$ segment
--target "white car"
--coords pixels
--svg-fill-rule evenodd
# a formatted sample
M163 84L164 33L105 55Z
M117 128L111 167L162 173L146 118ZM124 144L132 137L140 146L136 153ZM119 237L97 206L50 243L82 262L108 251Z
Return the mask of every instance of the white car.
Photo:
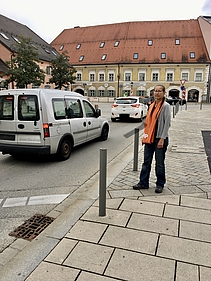
M117 98L112 106L111 115L111 121L115 121L118 119L126 119L132 118L136 119L143 120L144 117L146 117L148 109L148 106L144 103L142 98L138 96L128 96L126 97L119 97Z

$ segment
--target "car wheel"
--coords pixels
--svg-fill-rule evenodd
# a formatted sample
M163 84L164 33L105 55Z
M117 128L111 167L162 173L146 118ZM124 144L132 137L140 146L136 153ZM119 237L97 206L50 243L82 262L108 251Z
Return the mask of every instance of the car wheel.
M109 128L107 125L104 125L102 129L101 136L100 135L100 140L104 141L107 140L108 136Z
M59 159L60 160L64 161L68 159L70 157L72 150L72 144L70 139L66 138L64 139L63 139L61 143L57 154Z
M113 122L116 122L116 118L111 118L112 123Z

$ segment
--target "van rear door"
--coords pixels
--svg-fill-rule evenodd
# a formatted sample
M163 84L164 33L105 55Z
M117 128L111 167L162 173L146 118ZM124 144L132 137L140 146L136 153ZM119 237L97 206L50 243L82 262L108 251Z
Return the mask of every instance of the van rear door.
M20 145L32 145L34 146L43 144L43 130L40 113L39 108L40 108L39 103L39 96L37 95L30 94L26 93L28 94L19 94L17 97L17 108L16 112L17 116L16 128L17 138L17 144Z
M0 143L5 144L17 144L16 133L16 123L14 122L15 116L14 103L15 105L15 96L6 93L0 96Z

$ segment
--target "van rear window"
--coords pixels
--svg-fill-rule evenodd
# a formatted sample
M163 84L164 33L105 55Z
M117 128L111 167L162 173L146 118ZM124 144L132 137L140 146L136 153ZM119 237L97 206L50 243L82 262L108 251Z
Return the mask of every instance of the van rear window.
M14 120L14 96L10 95L6 95L4 96L0 96L0 120Z
M18 118L19 120L30 121L39 120L40 118L38 104L38 99L36 95L22 95L18 96Z

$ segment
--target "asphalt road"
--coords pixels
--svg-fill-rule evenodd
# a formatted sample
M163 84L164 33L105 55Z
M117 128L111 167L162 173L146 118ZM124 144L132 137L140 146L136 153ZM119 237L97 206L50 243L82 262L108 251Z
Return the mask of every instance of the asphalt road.
M37 200L38 196L52 196L67 195L71 194L85 184L87 180L97 173L99 169L99 164L100 148L107 148L107 161L110 162L130 145L134 140L134 129L138 127L142 129L142 124L138 122L125 121L127 122L110 122L110 131L108 140L104 142L96 140L80 146L74 149L71 156L67 161L61 162L56 161L54 157L37 158L27 157L14 158L8 155L4 155L0 154L0 206L1 210L0 215L0 252L13 242L14 238L8 235L13 230L35 214L46 214L52 210L56 205L56 203L46 203L28 205L29 199L33 197ZM111 104L102 103L98 105L102 110L102 115L110 120L110 116ZM20 204L20 206L12 206L5 207L5 201L9 199L23 200L25 204Z

